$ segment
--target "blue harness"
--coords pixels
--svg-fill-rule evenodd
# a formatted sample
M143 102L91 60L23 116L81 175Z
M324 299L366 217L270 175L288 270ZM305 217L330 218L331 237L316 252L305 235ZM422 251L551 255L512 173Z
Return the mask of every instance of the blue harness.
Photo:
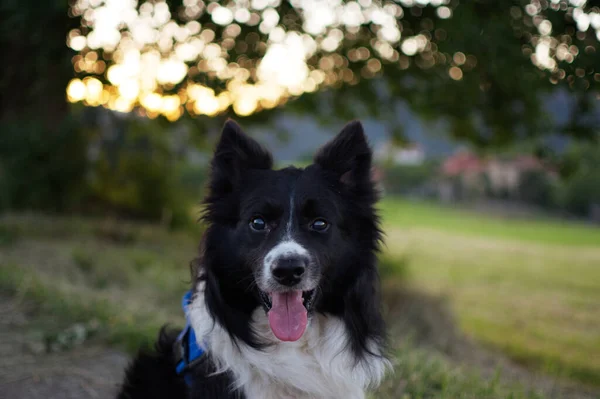
M176 373L179 375L183 375L188 386L191 385L191 378L188 372L201 360L201 358L205 351L198 343L196 339L196 335L192 327L188 317L188 306L191 302L192 296L192 291L190 290L183 295L182 305L184 313L186 317L186 325L177 338L174 344L174 354L176 358Z

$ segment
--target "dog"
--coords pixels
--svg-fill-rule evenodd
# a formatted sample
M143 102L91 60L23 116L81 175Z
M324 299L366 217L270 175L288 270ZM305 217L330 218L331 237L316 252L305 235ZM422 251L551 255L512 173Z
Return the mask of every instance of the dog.
M188 325L183 333L162 329L154 352L140 352L128 368L118 399L177 398L205 399L216 398L276 399L289 398L364 398L368 390L377 387L390 367L386 351L385 327L380 308L380 288L376 259L382 235L375 207L378 195L371 177L372 152L359 121L349 122L340 133L317 152L311 165L303 169L291 167L273 171L272 154L247 135L231 119L224 126L211 163L211 173L203 218L207 226L199 258L193 264L193 286L184 304ZM193 359L186 358L192 351L196 353Z

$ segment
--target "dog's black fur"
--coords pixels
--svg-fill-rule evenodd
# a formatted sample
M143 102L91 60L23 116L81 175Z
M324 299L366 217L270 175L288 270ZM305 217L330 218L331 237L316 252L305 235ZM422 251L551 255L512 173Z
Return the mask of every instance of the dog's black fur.
M380 313L376 256L381 236L378 217L374 208L377 194L370 176L372 155L359 121L348 124L339 135L316 154L313 164L304 169L291 167L273 172L271 154L256 142L243 133L236 123L227 121L212 161L209 193L205 201L206 208L203 219L208 225L200 261L201 276L196 272L192 278L205 280L205 301L210 314L238 345L246 345L260 350L265 344L250 325L251 316L257 307L269 307L256 283L262 258L281 239L283 219L290 211L289 199L291 192L300 212L296 239L314 255L310 272L320 280L308 307L309 315L318 312L342 319L348 334L348 349L357 361L369 356L381 356L384 342L384 324ZM140 353L128 369L119 399L156 398L241 398L244 394L228 390L235 377L227 373L209 376L216 368L208 354L193 371L193 384L189 388L176 373L172 348L176 334L163 329L154 353ZM259 213L269 225L268 233L260 234L248 228L248 220ZM325 218L330 225L326 232L316 232L307 227L317 217ZM373 353L373 347L368 343L376 343L377 353Z

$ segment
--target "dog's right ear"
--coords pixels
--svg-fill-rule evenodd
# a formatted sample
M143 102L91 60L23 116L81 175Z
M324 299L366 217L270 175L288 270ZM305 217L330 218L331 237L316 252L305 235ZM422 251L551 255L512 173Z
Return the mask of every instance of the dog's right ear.
M347 124L335 138L326 144L319 150L315 156L314 161L324 169L335 174L340 181L350 187L357 187L366 186L369 190L371 186L371 168L372 152L367 142L362 124L358 121L354 121Z
M242 172L251 169L271 169L273 162L271 153L265 149L257 142L245 134L240 127L235 121L228 119L223 128L220 139L216 147L213 159L211 165L212 170L211 181L212 190L222 192L230 192L238 181Z

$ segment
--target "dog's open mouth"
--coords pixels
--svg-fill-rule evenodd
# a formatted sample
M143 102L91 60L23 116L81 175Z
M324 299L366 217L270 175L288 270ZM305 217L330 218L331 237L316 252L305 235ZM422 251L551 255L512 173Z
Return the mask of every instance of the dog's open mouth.
M282 341L297 341L303 334L306 329L308 320L308 310L311 308L314 297L314 290L304 292L299 290L294 291L265 293L264 291L260 293L267 311L270 327L276 337Z

